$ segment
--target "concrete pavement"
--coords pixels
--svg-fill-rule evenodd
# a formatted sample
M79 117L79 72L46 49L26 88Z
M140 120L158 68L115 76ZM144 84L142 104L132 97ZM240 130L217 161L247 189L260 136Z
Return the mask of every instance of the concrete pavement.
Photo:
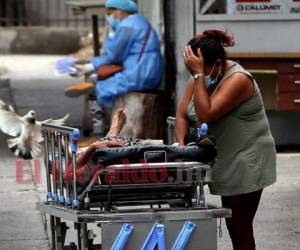
M83 99L69 99L64 97L63 91L66 86L80 81L83 79L74 79L70 77L58 77L53 75L53 66L55 61L63 56L0 56L0 99L14 106L18 114L23 115L33 108L37 112L39 121L52 117L57 118L61 117L67 113L70 113L69 125L80 127L83 110ZM34 170L33 161L30 161L30 167L24 162L23 170L24 174L23 179L17 181L17 160L7 148L6 141L8 137L0 133L0 201L0 250L12 250L16 249L29 250L34 250L49 249L49 242L47 234L44 228L41 214L35 208L35 203L40 200L45 196L46 188L45 184L44 171L41 171L41 183L36 183L32 177ZM40 158L41 170L43 170L43 162Z
M68 125L81 126L82 105L83 99L68 99L63 96L63 88L76 80L69 78L58 78L52 75L52 63L59 57L53 56L42 56L38 57L22 56L0 56L0 68L6 66L8 74L0 76L0 98L14 105L20 114L24 114L29 109L35 109L40 116L40 120L50 117L59 117L67 113L72 114ZM0 250L9 250L20 249L24 250L49 249L49 241L43 225L42 215L35 209L35 203L43 198L45 194L45 181L43 170L41 174L41 183L21 183L16 181L16 159L6 147L6 137L0 132ZM257 250L300 250L300 154L278 154L278 162L277 166L278 179L276 184L266 189L263 193L260 205L254 222ZM228 250L232 249L226 228L223 219L222 224L223 237L218 240L218 250ZM219 196L207 196L208 202L220 204ZM32 176L33 170L33 163L32 161L28 177ZM67 242L72 239L69 234ZM41 161L41 170L44 169Z
M260 204L254 221L254 230L257 248L259 250L300 250L300 163L300 154L277 154L277 182L263 191ZM223 226L224 237L219 240L218 245L220 250L232 250L227 231ZM220 198L215 198L218 202L220 204Z
M32 182L27 183L21 182L17 183L16 170L16 159L8 149L6 143L7 136L0 133L0 140L0 204L0 249L7 250L21 249L28 250L48 249L49 243L47 235L43 229L41 215L35 208L35 204L39 199L39 192L36 185ZM8 80L0 80L0 99L13 104L13 94ZM26 178L30 176L27 173Z

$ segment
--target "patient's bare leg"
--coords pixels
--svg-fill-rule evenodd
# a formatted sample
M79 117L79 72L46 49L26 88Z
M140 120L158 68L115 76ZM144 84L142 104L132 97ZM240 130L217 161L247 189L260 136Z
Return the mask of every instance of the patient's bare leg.
M119 109L114 115L112 119L111 126L109 132L108 131L107 136L118 136L126 123L126 114L123 109Z
M126 115L123 109L119 109L114 115L111 124L110 129L106 136L118 136L124 126L126 122ZM98 138L90 138L88 142L88 145L84 146L78 146L81 148L80 152L82 153L86 148L94 142L95 142L100 139ZM63 148L65 148L65 144L64 140L61 140L61 141ZM69 153L69 157L71 157L70 151ZM87 144L86 142L83 144Z

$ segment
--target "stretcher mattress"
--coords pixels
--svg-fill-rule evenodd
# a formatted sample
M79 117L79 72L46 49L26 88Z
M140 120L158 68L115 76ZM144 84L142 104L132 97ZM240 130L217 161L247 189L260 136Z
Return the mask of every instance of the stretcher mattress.
M131 147L113 148L99 149L94 153L89 162L91 165L106 166L116 164L121 164L125 161L130 164L135 163L140 163L145 161L149 163L156 162L163 162L186 161L194 161L206 163L213 161L216 155L216 148L212 145L187 146L181 147L180 146L162 145L156 146L147 146Z

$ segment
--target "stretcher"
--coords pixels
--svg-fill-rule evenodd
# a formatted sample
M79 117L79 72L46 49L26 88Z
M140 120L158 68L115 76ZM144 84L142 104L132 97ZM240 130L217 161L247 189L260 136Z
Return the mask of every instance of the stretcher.
M112 249L116 250L127 249L133 250L138 249L217 249L217 218L231 217L230 209L220 208L205 202L204 185L212 181L211 171L216 153L214 145L203 145L183 147L167 145L135 147L99 149L92 155L84 171L76 170L76 163L77 143L80 136L79 129L42 123L45 151L45 161L47 184L47 193L45 201L37 203L37 208L42 212L50 216L51 249ZM65 239L68 228L65 221L73 222L77 233L77 242L66 246ZM89 223L97 223L100 232L92 232L89 228ZM101 244L94 244L95 233L101 237ZM72 175L71 181L66 179L66 173L71 171Z

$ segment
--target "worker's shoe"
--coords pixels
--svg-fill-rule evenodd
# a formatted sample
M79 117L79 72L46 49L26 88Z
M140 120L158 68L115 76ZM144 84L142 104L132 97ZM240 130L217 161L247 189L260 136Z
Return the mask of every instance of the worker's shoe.
M65 95L69 97L78 97L82 95L85 95L92 94L95 86L94 83L88 82L84 82L82 83L70 86L65 89Z

